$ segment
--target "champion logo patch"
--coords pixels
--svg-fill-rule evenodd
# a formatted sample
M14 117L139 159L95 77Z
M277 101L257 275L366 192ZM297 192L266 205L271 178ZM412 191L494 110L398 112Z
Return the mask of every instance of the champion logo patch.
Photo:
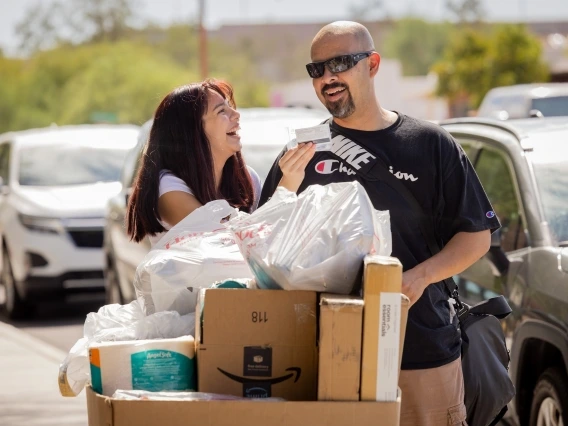
M335 163L336 163L340 162L337 160L325 160L318 162L315 167L315 169L318 173L323 174L331 174L337 171L337 167L334 167Z
M490 219L494 218L496 215L494 211L489 211L486 213L486 217Z

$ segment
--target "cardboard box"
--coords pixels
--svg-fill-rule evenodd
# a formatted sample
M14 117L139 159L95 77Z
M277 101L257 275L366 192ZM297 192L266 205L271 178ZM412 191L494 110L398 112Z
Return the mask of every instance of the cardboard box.
M400 343L404 338L401 328L406 326L406 321L402 321L402 306L401 299L402 277L402 266L399 260L391 257L375 256L366 256L364 263L365 267L364 272L363 289L364 295L363 346L361 382L361 401L392 401L397 398L398 380L401 355Z
M272 426L297 426L301 425L320 426L358 426L365 425L388 426L399 426L401 396L394 402L281 402L243 401L202 401L197 402L179 401L143 401L117 400L97 394L88 386L87 390L88 426L249 426L253 425Z
M360 396L361 358L363 314L363 298L329 294L321 294L320 299L318 389L318 401L359 401Z
M325 294L321 294L320 300L319 358L318 373L318 401L360 401L362 343L362 332L364 305L363 299L357 297ZM398 368L399 374L410 302L405 295L400 294L401 304Z
M202 326L196 326L198 385L199 392L219 393L258 398L269 397L281 397L287 400L312 401L317 397L317 346L316 293L308 291L223 289L208 289L201 292L196 314L198 318L202 317Z

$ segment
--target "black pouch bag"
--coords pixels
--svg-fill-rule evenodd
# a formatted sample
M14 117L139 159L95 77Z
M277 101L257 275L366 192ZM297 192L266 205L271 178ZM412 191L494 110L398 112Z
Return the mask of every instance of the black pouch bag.
M462 337L462 369L464 377L465 399L468 426L480 426L495 425L503 417L507 410L507 405L515 395L515 388L508 374L508 369L510 358L500 320L511 314L511 310L503 295L482 302L472 307L458 301L462 306L459 315L460 326Z
M462 340L462 368L464 380L466 414L468 426L494 426L502 419L507 410L507 405L515 395L515 388L508 374L508 370L510 358L500 320L511 314L511 309L502 295L482 302L472 307L461 302L455 282L451 278L443 281L450 296L454 301L459 321ZM357 171L358 177L363 180L384 182L403 196L406 202L418 217L421 231L432 255L438 254L440 249L433 232L433 228L420 205L409 189L391 174L378 155L376 164L365 176ZM334 153L329 154L340 160Z

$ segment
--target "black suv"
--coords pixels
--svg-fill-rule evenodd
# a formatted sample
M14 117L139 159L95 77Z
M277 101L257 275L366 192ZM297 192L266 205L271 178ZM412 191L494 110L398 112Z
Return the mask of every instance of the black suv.
M511 356L510 374L518 393L511 403L507 422L521 426L547 426L568 425L568 121L568 117L560 118L515 120L504 122L479 119L460 119L445 121L440 124L457 139L469 156L502 224L502 228L493 235L491 248L488 254L455 279L464 300L473 304L501 293L506 296L514 312L503 323Z

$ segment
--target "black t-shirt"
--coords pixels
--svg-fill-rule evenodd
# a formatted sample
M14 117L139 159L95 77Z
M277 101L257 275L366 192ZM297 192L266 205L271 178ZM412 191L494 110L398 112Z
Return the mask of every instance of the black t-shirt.
M400 114L398 120L388 128L376 131L362 131L345 128L331 122L334 155L327 152L317 152L306 168L306 176L298 192L305 190L309 185L358 180L365 188L375 208L390 211L393 244L392 255L400 260L405 271L428 259L431 255L427 244L420 230L419 219L426 215L433 227L439 246L443 247L457 232L473 232L499 229L499 222L471 164L462 149L445 130L434 124ZM442 282L428 286L422 296L410 310L402 362L402 369L434 368L451 362L460 356L461 342L456 318L451 319L448 292ZM369 178L374 167L385 167L409 189L423 209L423 213L412 211L404 198L386 183ZM283 151L273 164L262 190L260 205L264 204L273 194L282 176L278 163Z

